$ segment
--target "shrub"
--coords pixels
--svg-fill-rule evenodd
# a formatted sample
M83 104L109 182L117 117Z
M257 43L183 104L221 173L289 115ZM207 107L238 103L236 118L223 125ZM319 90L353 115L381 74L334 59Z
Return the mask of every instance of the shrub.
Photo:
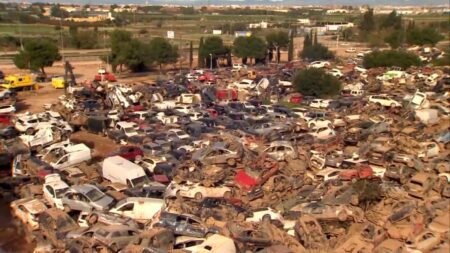
M328 74L322 69L310 68L311 69L300 70L296 75L294 79L294 83L296 90L304 95L309 96L313 96L321 98L324 97L330 97L339 94L341 86L339 80L333 76Z
M385 51L376 51L366 55L363 60L363 64L366 68L385 67L391 67L395 66L405 69L411 66L420 66L421 62L420 58L415 54L404 51L390 50Z

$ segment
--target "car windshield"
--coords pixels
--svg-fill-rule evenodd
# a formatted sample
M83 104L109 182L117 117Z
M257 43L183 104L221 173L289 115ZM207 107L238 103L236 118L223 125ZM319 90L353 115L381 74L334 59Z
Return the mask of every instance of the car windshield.
M60 189L57 189L55 190L56 198L62 198L63 194L67 191L68 188L64 188Z
M102 192L96 189L92 189L86 193L86 196L92 201L96 201L102 198L105 195Z
M131 133L136 131L134 128L130 127L126 128L124 128L124 131L127 133Z
M132 183L134 187L141 186L142 186L147 183L148 183L149 179L148 180L147 176L143 176L141 177L135 178L131 180Z

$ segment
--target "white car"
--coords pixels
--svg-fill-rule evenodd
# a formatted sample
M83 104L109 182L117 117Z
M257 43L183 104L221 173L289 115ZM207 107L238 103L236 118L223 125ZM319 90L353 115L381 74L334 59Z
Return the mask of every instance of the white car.
M356 51L356 49L354 48L349 48L345 50L345 52L350 53L355 53Z
M38 215L46 210L47 210L47 206L39 199L27 198L19 199L11 202L10 204L12 216L17 218L19 220L31 230L35 230L39 229Z
M107 112L106 117L114 121L119 121L120 119L119 115L119 111L117 110L111 110Z
M45 200L52 206L54 206L58 208L63 209L62 198L64 194L69 188L68 184L64 182L61 178L59 174L50 174L46 176L45 177L45 181L43 187L43 195Z
M327 61L315 61L311 63L310 62L309 67L314 68L324 68L330 66L330 63Z
M284 220L281 214L277 211L269 207L266 207L257 209L250 211L245 221L250 222L255 222L268 221L277 220L281 222L283 225L284 221Z
M16 111L16 109L14 105L2 105L4 106L0 106L0 113L15 113Z
M326 181L334 179L338 179L339 175L342 170L329 167L328 167L319 171L314 177L316 180L321 181Z
M305 117L308 112L308 110L304 108L292 108L291 111L295 114L299 116L301 118L305 118Z
M246 69L247 67L246 65L237 63L234 63L232 67L233 69L237 70L244 69L242 68Z
M384 94L380 94L382 95L375 95L369 96L369 98L368 102L371 103L378 104L376 105L387 107L401 107L402 105L397 101L391 98Z
M186 105L181 104L177 105L173 108L174 110L179 112L182 113L188 114L188 113L192 112L193 108L191 105Z
M223 252L232 253L236 253L236 247L233 240L231 238L218 234L214 234L207 238L208 239L186 236L177 236L176 239L174 248L189 252L206 253Z
M182 130L178 129L172 129L168 130L169 135L170 134L173 134L177 136L178 138L182 140L189 139L190 137L187 133Z
M313 118L307 121L307 123L309 128L314 128L330 126L330 127L333 126L333 125L331 121L324 118Z
M232 189L226 186L210 187L206 187L199 184L200 183L191 184L189 183L181 185L179 184L173 183L168 186L165 193L165 197L170 197L177 196L194 199L201 200L206 197L226 198L230 198L232 195Z
M151 172L152 173L154 173L154 170L158 163L161 163L166 162L166 158L164 157L151 156L147 156L140 160L135 161L135 163Z
M234 82L233 85L237 87L239 89L248 89L246 90L254 89L256 87L256 83L252 80L248 79L244 79L239 82Z
M51 123L47 122L40 122L40 121L36 115L26 114L22 114L20 115L16 115L17 119L15 122L14 126L18 132L25 132L30 135L34 133L37 129L42 128L42 127L51 125Z
M314 137L318 139L327 139L332 137L336 135L336 133L333 129L328 126L324 126L326 127L321 127L315 128L310 131L310 134Z
M332 100L318 99L314 99L310 102L309 106L313 108L327 108L329 104L331 101Z
M328 75L329 74L335 77L339 77L338 78L343 76L342 72L338 69L334 68L335 69L330 69L332 70L328 71Z

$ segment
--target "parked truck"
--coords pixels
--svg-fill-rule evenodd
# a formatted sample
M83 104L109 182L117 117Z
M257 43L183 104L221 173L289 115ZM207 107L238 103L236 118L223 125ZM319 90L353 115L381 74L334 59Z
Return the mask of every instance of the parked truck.
M33 78L29 75L10 75L5 77L1 85L2 88L13 90L31 90L35 88L35 84L32 79Z

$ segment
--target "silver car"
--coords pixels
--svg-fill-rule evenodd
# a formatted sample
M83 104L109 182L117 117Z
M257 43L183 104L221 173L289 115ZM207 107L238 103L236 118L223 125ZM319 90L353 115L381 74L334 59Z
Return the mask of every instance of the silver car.
M114 199L101 191L97 187L93 185L87 184L81 185L75 185L65 192L62 198L62 203L65 211L68 212L72 210L83 211L88 212L92 210L105 211L109 210L114 204Z

